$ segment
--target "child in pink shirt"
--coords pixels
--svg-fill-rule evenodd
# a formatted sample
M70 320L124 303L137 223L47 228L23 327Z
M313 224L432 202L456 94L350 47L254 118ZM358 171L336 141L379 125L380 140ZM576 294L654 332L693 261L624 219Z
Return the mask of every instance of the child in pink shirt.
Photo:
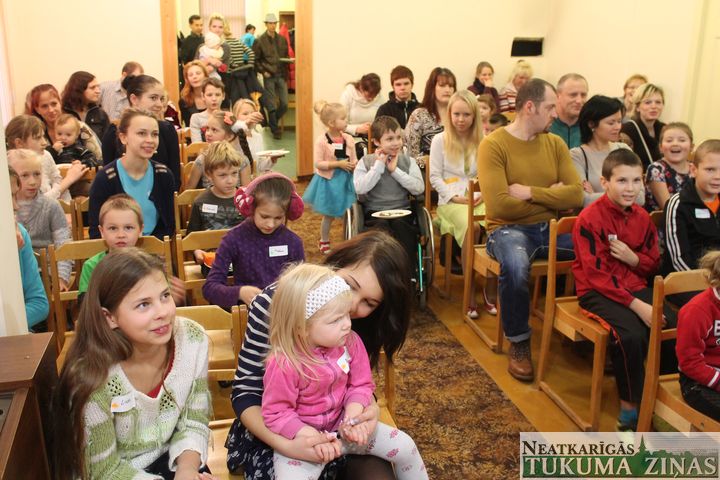
M428 478L422 459L412 439L405 433L382 423L357 422L356 418L371 401L374 387L367 353L359 336L352 331L349 313L352 301L350 287L327 267L303 264L288 270L280 279L270 310L270 343L272 349L267 361L262 402L262 414L267 427L275 433L290 439L300 436L316 435L320 432L337 432L337 437L314 447L323 463L305 462L274 452L274 472L276 480L293 479L318 479L326 463L344 454L374 455L393 463L399 480L423 480Z

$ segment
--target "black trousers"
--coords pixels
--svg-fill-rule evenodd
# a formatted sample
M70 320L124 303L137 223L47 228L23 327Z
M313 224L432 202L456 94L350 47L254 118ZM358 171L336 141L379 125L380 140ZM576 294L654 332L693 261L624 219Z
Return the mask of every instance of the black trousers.
M411 267L411 271L416 276L418 267L417 262L418 254L417 250L418 246L419 229L416 218L414 213L408 216L391 219L385 219L372 217L373 211L366 211L364 215L364 222L366 229L381 229L386 231L396 239L402 245L408 256Z
M717 421L720 421L720 392L701 384L688 377L681 372L680 375L680 382L681 390L684 400L693 408Z
M609 330L611 335L609 351L620 399L628 402L640 403L644 382L644 362L647 356L650 330L645 324L633 311L595 291L591 291L579 298L579 306L589 312ZM677 360L675 352L675 340L664 341L661 348L661 364L660 369L662 374L677 372ZM676 313L665 304L664 313L668 329L677 325ZM649 304L652 304L652 287L632 293L635 297Z

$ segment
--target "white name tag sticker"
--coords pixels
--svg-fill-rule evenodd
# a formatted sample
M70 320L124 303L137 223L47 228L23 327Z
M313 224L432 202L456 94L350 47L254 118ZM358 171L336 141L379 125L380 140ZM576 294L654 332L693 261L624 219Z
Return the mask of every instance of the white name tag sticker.
M116 413L127 412L135 407L135 398L133 394L129 392L129 394L117 396L113 397L111 404L111 412Z
M344 144L342 143L333 143L332 146L334 150L343 150L344 148Z
M710 210L703 208L696 208L695 211L695 217L699 219L707 219L711 218Z
M351 359L349 353L346 346L345 348L344 346L344 352L342 356L337 360L337 363L340 368L344 373L348 374L350 369L349 363Z
M215 214L218 212L218 205L212 204L203 204L202 207L202 213L206 213Z
M277 246L270 246L269 249L269 256L272 257L287 256L288 254L288 246L286 245L279 245Z

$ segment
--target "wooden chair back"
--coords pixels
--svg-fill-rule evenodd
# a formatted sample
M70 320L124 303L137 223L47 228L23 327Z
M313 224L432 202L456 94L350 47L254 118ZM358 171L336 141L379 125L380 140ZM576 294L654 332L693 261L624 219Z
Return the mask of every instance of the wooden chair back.
M720 423L690 407L683 399L679 385L679 374L660 375L661 345L663 341L677 338L677 328L663 329L663 307L667 296L675 294L703 290L709 286L705 273L702 269L670 273L664 280L660 275L655 277L653 287L653 311L643 393L637 427L637 432L650 431L652 424L652 418L655 413L679 431L720 431Z
M190 161L190 162L183 164L181 168L181 191L190 190L189 185L190 178L195 165L195 161Z
M234 380L234 375L247 324L247 309L245 305L233 306L230 313L215 305L200 305L196 306L178 307L175 315L191 319L203 326L210 339L208 376L209 381L230 381Z
M77 217L75 210L76 207L74 198L69 201L71 202L67 202L62 200L57 200L66 216L69 217L70 221L68 226L72 240L79 240L82 238L78 238Z
M59 352L61 349L68 318L67 311L70 306L73 315L77 314L77 305L72 305L77 299L79 294L78 287L81 272L84 261L97 254L107 249L105 242L101 239L89 240L71 241L57 248L53 245L48 246L48 252L51 276L51 294L48 298L52 301L51 307L55 321L52 331L56 331L56 339L59 343ZM139 239L136 246L150 253L162 257L164 261L164 267L167 275L173 275L172 258L169 237L165 237L163 241L151 236L146 236ZM59 276L57 262L66 260L75 262L75 272L71 279L68 292L60 292Z
M194 161L199 154L206 149L209 144L206 142L195 142L188 145L184 148L183 155L182 164L185 165L191 161Z
M74 217L74 222L76 230L75 237L79 240L84 240L89 238L88 227L85 226L83 216L85 214L89 211L89 197L86 197L73 200L75 219Z
M184 237L180 235L176 235L175 246L175 258L178 270L178 277L185 282L186 291L189 291L194 305L202 304L206 303L202 294L201 289L205 282L205 278L202 274L200 265L197 265L192 254L194 250L216 250L219 246L222 239L229 229L213 230L193 232ZM185 260L187 256L190 260Z
M175 234L185 235L190 216L191 208L195 200L205 189L187 189L189 190L184 190L180 193L174 191L174 210L176 230Z
M658 210L651 212L650 215L651 220L657 229L659 230L662 228L664 221L664 211L662 210Z

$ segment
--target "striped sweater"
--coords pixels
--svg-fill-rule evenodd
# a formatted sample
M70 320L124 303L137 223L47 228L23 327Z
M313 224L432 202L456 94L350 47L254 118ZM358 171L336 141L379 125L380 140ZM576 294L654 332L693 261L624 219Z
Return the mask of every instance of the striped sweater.
M174 331L174 354L172 366L157 397L152 398L134 388L118 363L111 367L105 384L91 395L84 411L86 445L85 450L86 468L91 478L114 479L162 479L143 470L164 454L169 452L169 468L174 471L177 457L185 450L199 452L203 464L207 463L208 453L209 429L208 425L211 407L207 379L208 357L208 339L202 327L193 321L182 317L176 317ZM122 408L113 410L111 403L120 403Z

